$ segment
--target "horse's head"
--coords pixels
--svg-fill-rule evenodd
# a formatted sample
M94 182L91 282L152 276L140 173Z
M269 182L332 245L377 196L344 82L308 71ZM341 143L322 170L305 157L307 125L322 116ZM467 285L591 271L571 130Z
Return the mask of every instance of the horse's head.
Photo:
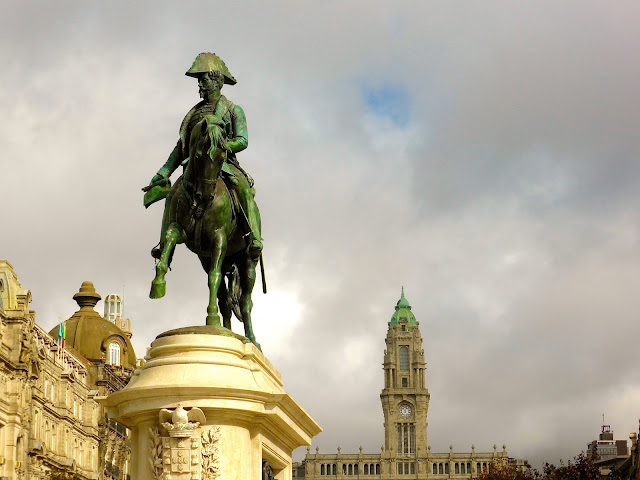
M215 161L214 157L217 150L226 151L225 124L222 118L212 114L204 116L194 127L191 133L189 149L190 153L195 153L195 156L199 157L203 156L204 149L207 149L206 153L212 161Z
M204 116L193 128L190 135L189 146L189 165L186 173L188 177L196 176L212 180L216 178L219 174L226 156L227 148L225 135L224 122L221 118L212 114Z

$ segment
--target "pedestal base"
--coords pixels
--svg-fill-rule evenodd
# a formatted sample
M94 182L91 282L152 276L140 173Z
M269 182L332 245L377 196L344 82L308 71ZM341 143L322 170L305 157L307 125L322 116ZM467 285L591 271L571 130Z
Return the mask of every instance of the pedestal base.
M268 462L276 480L291 480L291 454L296 447L310 444L311 438L321 432L321 428L282 388L281 376L264 355L252 344L246 344L236 338L210 334L175 331L162 334L153 342L146 358L147 362L135 372L129 384L123 389L102 400L110 417L132 430L132 464L131 478L138 480L209 480L220 478L227 480L262 480L264 462Z

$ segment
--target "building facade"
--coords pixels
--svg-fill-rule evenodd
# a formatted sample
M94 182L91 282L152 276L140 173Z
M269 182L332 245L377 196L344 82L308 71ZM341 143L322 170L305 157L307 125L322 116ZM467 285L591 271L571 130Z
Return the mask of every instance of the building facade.
M599 467L600 475L604 478L608 478L611 473L622 465L629 457L629 453L626 439L622 439L614 440L614 435L610 425L603 424L598 439L589 443L587 447L587 454L594 456L596 465Z
M342 453L340 447L335 454L320 453L318 447L313 454L308 448L305 460L294 469L295 476L311 480L346 480L354 478L387 480L455 478L469 478L488 468L492 461L511 461L504 445L500 451L495 444L492 452L476 452L473 446L471 452L454 452L452 445L448 452L440 453L432 452L427 440L427 417L430 394L425 382L426 365L419 326L403 291L388 326L383 365L383 388L380 396L384 418L384 445L379 453L371 454L363 453L362 448L359 453Z
M136 363L129 338L113 324L105 320L92 309L98 296L90 282L85 282L74 298L81 307L67 322L69 345L62 348L57 326L48 333L35 322L35 312L30 309L31 292L21 286L11 264L5 260L0 260L0 479L61 479L126 480L130 447L127 429L107 419L96 398L124 387ZM108 348L116 342L125 354L124 360L119 358L119 366L108 363ZM105 321L116 330L101 330L97 336L95 325ZM92 337L79 338L78 332L90 334L85 327L94 324ZM100 357L92 359L86 355L101 349Z

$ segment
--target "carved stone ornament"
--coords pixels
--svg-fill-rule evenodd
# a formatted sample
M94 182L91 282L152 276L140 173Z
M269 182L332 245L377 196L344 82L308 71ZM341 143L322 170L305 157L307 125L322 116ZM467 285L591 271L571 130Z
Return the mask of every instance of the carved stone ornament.
M169 437L191 437L194 430L198 428L200 424L204 424L206 419L203 413L199 408L195 407L187 411L183 408L181 404L178 404L177 408L172 411L165 409L160 410L160 421L162 425L169 433Z
M219 452L220 431L219 427L215 426L202 433L202 480L213 480L220 476L220 450Z
M206 421L204 414L199 408L194 407L187 411L179 404L174 410L162 409L159 414L159 422L163 428L151 427L149 435L149 460L153 478L157 480L214 480L220 475L219 460L219 446L220 432L219 427L200 428Z

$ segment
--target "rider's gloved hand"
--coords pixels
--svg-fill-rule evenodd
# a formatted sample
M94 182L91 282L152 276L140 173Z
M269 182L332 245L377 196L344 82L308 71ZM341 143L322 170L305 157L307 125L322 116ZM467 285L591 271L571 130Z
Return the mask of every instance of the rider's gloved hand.
M169 177L169 172L164 169L161 168L158 172L151 180L150 184L153 184L160 181L160 180L165 179Z
M151 179L150 184L150 185L156 183L166 177L164 177L161 175L157 174Z

